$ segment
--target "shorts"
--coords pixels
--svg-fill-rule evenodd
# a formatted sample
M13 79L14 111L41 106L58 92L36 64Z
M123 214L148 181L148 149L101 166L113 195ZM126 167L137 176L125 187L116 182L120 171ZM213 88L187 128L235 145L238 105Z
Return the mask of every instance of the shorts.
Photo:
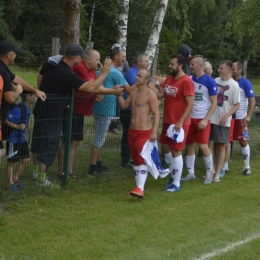
M233 140L238 141L243 141L242 130L242 125L241 123L242 119L234 119L234 123L233 136Z
M109 117L93 113L94 120L95 124L95 138L93 142L93 145L99 148L101 148L103 145L106 139L107 134L109 126L111 121L111 117Z
M161 144L165 144L169 145L172 150L181 151L183 150L185 144L189 129L190 125L187 125L183 126L184 134L184 138L183 142L179 143L175 143L173 139L169 138L166 134L167 130L170 125L165 123L163 123L162 134L161 132L160 142Z
M210 135L209 140L212 141L212 139L214 143L224 143L224 144L229 142L229 131L230 127L221 126L219 125L211 124L210 133Z
M38 155L37 160L41 163L45 164L47 166L51 166L54 161L58 151L61 138L62 130L62 119L51 120L51 119L47 120L45 119L41 120L39 119L35 121L33 131L32 137L31 152Z
M29 151L28 144L26 141L21 143L12 143L7 141L6 143L7 149L6 157L8 162L19 162L21 158L22 159L30 158L30 154Z
M152 130L135 130L130 128L128 131L128 141L130 150L134 163L138 165L145 165L145 161L143 159L140 154L142 151L144 145L149 139L152 132Z
M234 138L233 139L234 133L234 129L235 119L231 119L230 126L229 138L229 142L233 142ZM241 130L242 132L242 127Z
M71 141L82 141L83 139L84 118L84 115L78 114L73 112L72 117L72 122L71 137ZM66 136L67 120L67 115L68 111L67 108L64 112L63 126L62 135L63 133L62 140L64 141L66 140Z
M208 123L205 129L201 130L198 130L198 125L202 119L191 119L191 124L189 129L187 138L186 140L186 144L198 143L201 144L208 144L209 137L210 131L210 121L208 121Z

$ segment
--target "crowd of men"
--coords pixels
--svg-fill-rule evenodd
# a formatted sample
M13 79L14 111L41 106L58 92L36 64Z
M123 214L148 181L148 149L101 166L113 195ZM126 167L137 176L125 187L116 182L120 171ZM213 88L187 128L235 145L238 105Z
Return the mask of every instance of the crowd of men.
M12 171L7 166L6 171L8 181L6 189L16 193L25 186L18 179L28 160L28 146L25 139L11 140L7 128L25 131L26 124L22 122L22 110L16 107L17 117L13 122L10 112L10 104L14 103L23 91L34 93L38 97L33 111L34 121L31 149L33 161L33 178L39 186L53 186L46 176L46 169L53 164L58 153L58 178L62 177L63 157L65 142L67 113L66 100L73 88L75 92L73 112L69 170L69 177L77 179L73 166L79 144L83 139L84 117L93 115L94 119L95 136L91 150L90 166L87 175L93 177L107 169L102 162L102 147L106 139L111 119L116 115L117 103L120 107L120 120L123 127L121 142L121 167L127 167L132 157L136 186L128 193L139 198L144 198L144 188L148 172L152 171L147 160L142 156L144 147L147 142L154 143L157 139L157 131L159 123L159 110L158 99L164 98L163 125L160 137L161 149L171 174L165 192L175 192L181 190L181 181L195 180L195 146L197 142L205 164L204 184L218 183L227 170L229 142L235 140L240 141L244 162L243 176L251 175L249 145L242 133L243 128L248 126L255 103L252 84L242 76L243 64L226 60L220 62L218 69L219 76L214 80L211 76L213 71L210 63L205 61L202 55L191 55L191 48L183 43L178 49L178 53L171 56L169 66L170 73L168 77L152 77L148 69L149 57L144 53L137 54L133 66L123 75L119 68L126 60L125 49L115 43L110 50L110 57L101 64L99 51L90 49L85 52L80 45L75 44L69 45L64 56L58 55L49 58L39 72L37 81L38 90L9 70L8 66L13 64L17 53L23 51L11 42L5 40L0 42L0 95L2 95L1 120L3 140L7 140L7 157L12 163ZM182 178L184 147L188 175ZM4 156L4 145L0 141L0 157ZM210 149L209 141L214 142L214 153ZM213 157L216 161L214 166Z

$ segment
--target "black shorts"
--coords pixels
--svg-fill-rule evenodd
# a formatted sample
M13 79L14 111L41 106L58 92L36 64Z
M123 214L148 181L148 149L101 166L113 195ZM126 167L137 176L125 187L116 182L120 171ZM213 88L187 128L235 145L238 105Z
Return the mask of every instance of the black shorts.
M19 162L20 160L21 159L30 158L29 147L28 149L28 144L26 141L21 143L11 143L7 141L6 143L7 149L6 155L8 163L9 162Z
M83 139L84 118L84 115L78 114L73 112L72 119L72 124L71 137L71 141L82 141ZM63 127L62 136L63 134L62 140L65 141L66 137L67 118L67 110L65 110L64 113Z
M31 148L31 152L35 154L38 154L37 159L40 162L48 166L51 166L54 161L56 156L58 152L60 140L61 140L62 128L62 121L63 120L59 119L54 120L50 119L49 120L43 119L44 120L39 120L35 121L33 131Z

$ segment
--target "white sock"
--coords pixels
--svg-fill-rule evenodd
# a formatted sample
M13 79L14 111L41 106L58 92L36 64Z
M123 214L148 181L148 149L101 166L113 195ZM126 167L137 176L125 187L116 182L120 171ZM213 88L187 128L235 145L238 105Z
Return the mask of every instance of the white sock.
M144 187L147 177L148 174L147 170L147 166L145 165L141 165L139 166L134 166L135 178L137 188L138 187L143 191L144 191Z
M168 166L169 169L172 170L171 168L171 164L172 156L171 152L169 153L164 153L165 161Z
M228 170L228 162L224 162L222 169L223 168L226 170Z
M172 169L173 184L178 187L180 187L180 180L182 175L183 165L183 160L182 155L181 155L177 157L173 157L172 159L172 163L173 171Z
M246 147L242 148L242 153L244 161L244 169L250 169L250 148L248 144Z
M194 155L186 156L186 165L188 173L188 174L192 175L196 175L194 173L195 157L195 153Z
M206 174L210 174L212 172L213 166L213 160L212 155L211 153L208 157L204 157L203 155L203 159L205 164L206 170Z

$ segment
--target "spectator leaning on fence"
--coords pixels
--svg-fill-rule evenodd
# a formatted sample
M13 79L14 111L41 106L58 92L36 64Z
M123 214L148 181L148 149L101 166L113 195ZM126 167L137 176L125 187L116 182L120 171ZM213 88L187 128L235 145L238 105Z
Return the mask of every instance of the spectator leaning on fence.
M106 61L98 78L90 82L86 82L79 77L72 69L74 66L79 65L83 58L88 58L79 44L70 44L66 50L65 57L61 57L57 59L49 59L42 67L38 75L38 84L40 89L46 93L47 97L47 101L45 102L38 101L35 106L34 113L35 122L34 126L31 150L33 154L34 162L37 162L39 171L37 183L41 186L54 185L46 179L46 167L52 165L55 159L59 146L63 120L63 111L67 100L66 99L73 88L80 91L92 93L100 86L110 71L111 65L111 60ZM50 98L54 96L54 99Z
M121 140L121 167L125 167L129 164L130 156L130 151L128 141L128 130L130 126L131 112L132 109L131 106L125 110L120 109L120 121L123 127L123 132ZM135 84L136 80L136 76L139 70L142 69L148 69L149 63L149 59L147 54L145 53L140 53L136 55L134 65L126 72L125 76L124 76L126 80L131 87L132 90L137 87ZM124 90L123 97L125 100L129 95Z
M102 102L94 104L93 114L95 122L95 138L93 142L91 154L91 160L88 175L93 176L98 172L96 171L101 171L105 169L102 163L101 154L101 148L104 144L111 119L116 114L117 100L114 95L106 95ZM116 69L125 59L125 52L122 47L118 44L114 44L111 49L110 58L112 59L113 65L109 74L103 83L106 88L113 88L114 86L119 84L123 86L126 92L130 93L130 87L124 78L121 72ZM100 75L101 71L98 71L97 75Z
M94 102L100 102L104 99L102 94L109 94L120 95L123 90L121 89L112 89L106 88L102 85L93 93L83 93L79 90L75 90L74 95L74 104L73 111L72 128L71 143L70 154L69 173L70 177L76 178L77 177L73 169L73 165L74 159L76 155L79 144L83 139L84 116L88 116L92 115L93 105L94 107ZM93 49L89 49L86 53L88 58L83 58L79 65L73 67L73 71L78 74L80 78L87 82L92 82L98 77L95 70L98 66L102 66L100 63L100 56L99 52ZM64 113L63 132L63 138L59 147L58 160L59 169L58 176L61 177L63 168L63 159L65 143L66 128L67 116L67 108Z
M7 118L7 114L9 110L10 104L14 103L17 99L20 93L22 93L23 89L29 92L35 93L39 97L43 100L47 99L46 98L45 94L32 86L20 77L12 73L8 67L9 65L13 65L16 57L16 53L19 53L23 51L22 49L16 46L10 41L6 40L2 40L0 43L0 75L3 86L2 93L2 97L0 101L1 103L1 114L2 138L5 141L7 137L6 127L4 123L5 119ZM4 154L3 146L2 142L0 140L0 156ZM14 85L13 87L12 82Z

